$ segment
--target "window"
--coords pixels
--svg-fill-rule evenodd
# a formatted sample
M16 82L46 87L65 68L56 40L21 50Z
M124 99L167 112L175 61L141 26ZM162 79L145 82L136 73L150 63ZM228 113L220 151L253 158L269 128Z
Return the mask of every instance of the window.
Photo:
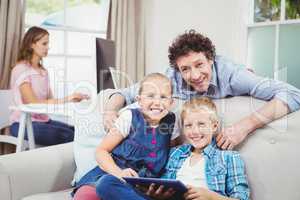
M247 59L248 65L253 67L257 74L280 80L285 81L299 88L300 88L300 81L295 74L300 74L300 56L296 54L300 51L300 40L299 36L300 32L300 0L252 0L251 13L248 28L248 50Z
M48 30L50 34L50 46L49 55L43 60L45 66L49 72L51 87L55 96L60 97L67 95L74 85L81 81L92 83L96 88L96 78L94 62L94 38L97 37L106 38L106 30L108 18L109 4L109 0L30 0L26 0L26 14L25 21L27 29L34 25L40 26Z

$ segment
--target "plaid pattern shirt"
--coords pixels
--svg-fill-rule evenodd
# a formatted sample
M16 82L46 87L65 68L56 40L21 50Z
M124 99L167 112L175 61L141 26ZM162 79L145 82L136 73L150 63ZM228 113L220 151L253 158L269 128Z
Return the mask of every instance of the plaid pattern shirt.
M222 151L217 148L214 139L213 142L206 147L203 152L205 160L205 173L207 185L209 189L218 193L225 196L242 200L249 200L250 191L245 173L244 163L238 153L234 151ZM161 178L176 179L177 172L182 166L186 158L190 156L192 148L191 144L185 144L171 149L169 159L167 164L165 173L163 174Z

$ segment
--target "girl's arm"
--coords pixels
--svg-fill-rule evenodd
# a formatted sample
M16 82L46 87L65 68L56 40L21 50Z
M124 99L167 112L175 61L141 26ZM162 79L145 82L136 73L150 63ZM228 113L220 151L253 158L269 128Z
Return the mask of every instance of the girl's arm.
M25 82L24 83L19 86L21 87L19 87L22 98L24 104L36 103L47 104L57 104L71 102L79 102L84 99L89 99L88 95L86 95L79 93L73 93L73 94L61 99L56 99L52 98L41 100L37 98L30 84L31 83Z
M124 139L124 137L119 130L115 128L111 128L108 134L104 137L99 145L96 150L96 159L101 169L102 169L106 172L120 178L122 177L129 176L133 176L137 177L138 176L136 172L134 170L130 169L125 169L123 170L117 166L112 157L110 153L111 153L113 149L119 145Z

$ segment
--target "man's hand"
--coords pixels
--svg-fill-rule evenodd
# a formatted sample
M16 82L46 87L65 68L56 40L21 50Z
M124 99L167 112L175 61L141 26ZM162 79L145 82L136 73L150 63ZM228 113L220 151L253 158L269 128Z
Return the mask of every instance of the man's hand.
M248 133L249 132L245 131L243 127L240 126L242 125L236 124L230 126L225 128L218 134L216 138L217 146L222 149L225 150L231 150L237 145L243 141L247 137Z

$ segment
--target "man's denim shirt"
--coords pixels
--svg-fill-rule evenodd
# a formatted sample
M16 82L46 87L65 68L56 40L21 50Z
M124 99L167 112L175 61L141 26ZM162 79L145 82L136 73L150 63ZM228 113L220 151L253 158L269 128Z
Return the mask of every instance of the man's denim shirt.
M250 193L249 187L245 171L244 163L240 156L237 152L233 151L223 151L219 150L216 146L215 140L210 144L206 147L203 152L205 161L205 172L206 182L209 189L218 193L225 196L242 200L248 200ZM177 172L182 166L186 158L190 156L192 146L189 144L185 144L171 149L168 162L166 166L166 170L161 178L176 179Z
M287 104L291 112L299 109L300 105L300 90L293 86L284 82L262 77L256 75L256 74L249 71L242 65L238 65L220 56L216 56L212 68L212 78L207 92L201 93L195 91L185 83L179 71L173 68L168 68L165 74L171 79L173 87L173 97L183 100L187 100L194 97L201 96L207 96L211 98L222 98L230 96L234 96L249 95L262 100L270 100L274 98L280 99L282 101ZM136 85L117 91L125 97L127 105L133 103L138 92L139 87L139 83L134 84Z

